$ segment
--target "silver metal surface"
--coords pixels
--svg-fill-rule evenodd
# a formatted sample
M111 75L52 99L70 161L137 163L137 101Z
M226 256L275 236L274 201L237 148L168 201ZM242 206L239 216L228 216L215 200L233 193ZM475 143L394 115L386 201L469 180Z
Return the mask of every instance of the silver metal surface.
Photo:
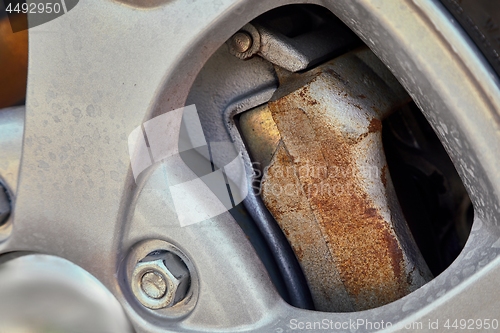
M462 253L448 269L432 281L402 299L378 308L357 313L327 313L306 311L291 307L281 300L271 283L263 266L243 233L228 213L185 229L171 223L172 211L167 190L156 187L155 178L165 176L166 169L158 167L148 173L149 180L138 185L133 182L127 148L127 135L144 121L184 105L196 76L211 55L245 24L261 14L284 3L280 1L219 0L200 3L188 1L158 1L147 10L137 10L134 0L124 7L120 2L90 0L81 2L68 14L30 30L29 74L23 152L16 198L12 234L0 246L0 253L26 250L52 254L68 259L96 277L119 301L137 332L191 331L299 331L299 323L364 321L393 323L386 331L406 331L403 325L445 318L496 318L498 314L498 276L500 268L499 206L500 181L497 153L500 149L500 94L498 78L477 49L437 1L419 0L390 1L362 0L310 1L328 8L358 34L361 38L390 69L420 107L444 144L465 184L475 207L475 219L472 232ZM149 239L170 240L190 256L198 272L200 288L196 307L187 316L174 319L142 309L129 290L122 265L131 250ZM237 97L220 99L216 91L208 96L227 108L237 105ZM270 83L239 90L241 96L273 88ZM355 327L357 332L372 331L366 324Z
M151 309L158 309L173 306L185 298L190 284L190 274L188 269L178 256L170 252L161 252L149 255L141 261L137 263L131 278L131 287L134 294L139 301L145 306Z
M57 257L39 254L24 254L8 255L9 259L6 263L3 256L0 272L0 333L10 333L79 332L84 333L107 332L117 332L130 333L134 331L121 306L114 296L96 279L81 268L67 261Z

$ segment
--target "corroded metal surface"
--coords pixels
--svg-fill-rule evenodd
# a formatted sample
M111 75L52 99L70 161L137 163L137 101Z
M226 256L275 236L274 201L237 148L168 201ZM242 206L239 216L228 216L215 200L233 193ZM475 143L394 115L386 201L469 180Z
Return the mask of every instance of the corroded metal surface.
M382 119L393 110L408 102L409 98L397 82L368 49L362 49L341 57L307 73L280 78L281 86L268 106L281 138L277 144L268 139L274 153L273 157L263 176L261 189L264 202L287 236L301 264L311 289L316 308L325 311L347 311L368 309L394 301L423 285L431 276L408 229L397 200L387 168L381 140ZM251 135L245 140L253 141ZM257 128L251 133L260 133ZM252 124L258 128L258 121Z

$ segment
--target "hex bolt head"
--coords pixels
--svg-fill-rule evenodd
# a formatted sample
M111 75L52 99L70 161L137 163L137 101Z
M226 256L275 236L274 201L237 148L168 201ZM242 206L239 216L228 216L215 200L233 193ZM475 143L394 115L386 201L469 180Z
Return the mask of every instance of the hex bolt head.
M157 309L171 307L183 300L186 295L190 285L190 274L188 269L180 257L173 253L165 251L156 251L137 263L132 275L131 287L134 294L141 304L151 309Z
M252 47L253 41L252 36L246 32L242 31L239 31L231 37L230 43L230 47L235 51L233 52L242 53L243 53L247 51Z

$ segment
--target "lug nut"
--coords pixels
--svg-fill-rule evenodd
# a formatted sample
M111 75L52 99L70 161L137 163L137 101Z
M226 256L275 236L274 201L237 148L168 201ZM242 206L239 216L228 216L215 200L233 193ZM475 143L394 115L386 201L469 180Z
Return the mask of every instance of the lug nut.
M8 219L10 215L11 211L11 204L6 190L0 182L0 225L4 224Z
M171 307L183 300L186 295L190 285L190 275L188 269L180 257L173 253L165 251L158 251L149 255L145 258L137 263L132 275L132 291L141 304L151 309L157 309Z
M230 42L230 46L234 51L239 53L243 53L247 51L251 48L253 42L252 39L251 35L245 32L241 31L233 35Z

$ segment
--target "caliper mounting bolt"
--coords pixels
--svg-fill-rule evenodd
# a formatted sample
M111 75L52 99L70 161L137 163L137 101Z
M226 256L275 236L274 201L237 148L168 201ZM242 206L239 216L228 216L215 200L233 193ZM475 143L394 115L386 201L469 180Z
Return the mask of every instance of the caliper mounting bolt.
M246 32L242 31L239 31L231 37L230 43L230 47L236 52L241 53L243 53L247 51L251 48L253 42L252 40L252 36Z
M242 60L247 59L258 53L261 45L260 40L260 34L256 27L251 24L246 24L227 41L228 49L231 54Z

